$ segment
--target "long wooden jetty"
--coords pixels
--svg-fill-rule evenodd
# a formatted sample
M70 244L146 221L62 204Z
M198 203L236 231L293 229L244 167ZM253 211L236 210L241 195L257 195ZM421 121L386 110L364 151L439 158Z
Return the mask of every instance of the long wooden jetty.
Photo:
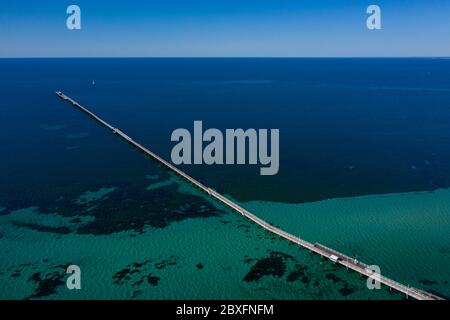
M225 205L236 211L268 231L299 245L308 250L357 272L364 276L377 280L381 283L410 297L420 300L445 300L440 297L431 293L412 287L406 286L382 275L374 274L370 266L339 252L318 243L313 244L272 225L248 211L234 202L198 181L159 156L143 146L118 129L114 127L89 110L82 106L77 102L58 90L55 94L65 101L69 102L74 106L82 111L110 130L115 134L123 138L130 144L188 181L220 202Z

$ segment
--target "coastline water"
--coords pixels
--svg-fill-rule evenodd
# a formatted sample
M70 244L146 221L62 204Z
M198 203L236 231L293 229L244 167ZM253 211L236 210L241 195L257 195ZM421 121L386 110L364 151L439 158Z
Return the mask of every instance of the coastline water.
M1 124L4 133L0 138L0 272L1 299L105 299L112 298L147 299L179 298L282 299L404 299L402 295L387 290L373 291L367 289L364 279L264 231L200 193L56 98L55 89L66 92L141 143L170 160L170 134L174 129L191 125L194 120L203 120L206 126L221 128L280 128L280 173L272 177L260 177L257 168L249 166L187 166L182 169L209 186L233 198L256 215L312 242L320 242L367 263L380 265L382 273L396 280L448 297L450 293L450 221L450 137L450 85L446 76L450 70L450 61L441 59L75 59L0 59L0 95ZM83 290L76 292L65 289L65 267L71 263L81 265Z

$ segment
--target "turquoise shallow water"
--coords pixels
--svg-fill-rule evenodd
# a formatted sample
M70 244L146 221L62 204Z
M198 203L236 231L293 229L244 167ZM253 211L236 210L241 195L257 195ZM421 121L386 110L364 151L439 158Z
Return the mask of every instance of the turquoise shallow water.
M249 202L244 205L251 211L258 212L259 216L276 225L311 242L319 242L349 255L369 264L380 265L382 274L404 283L425 289L439 292L445 296L450 296L450 189L443 189L433 191L396 194L375 195L325 200L317 202L300 204L288 204L259 201Z
M0 253L0 285L3 289L0 293L0 298L95 299L263 299L398 299L403 297L386 289L372 291L367 289L365 281L355 273L349 272L261 229L240 216L213 202L223 213L218 217L186 219L164 228L147 227L139 234L120 232L109 235L81 235L73 232L57 233L55 228L73 228L72 217L41 213L34 207L17 210L0 217L0 226L2 249ZM64 268L68 263L80 265L82 272L82 291L70 291L65 288ZM83 193L79 199L98 204L112 196L111 187ZM174 177L167 179L178 185L177 189L179 193L205 197L198 190ZM81 216L77 224L89 223L93 217ZM29 228L37 223L42 229ZM168 187L161 183L160 188Z
M263 298L286 299L402 299L402 295L386 290L368 290L364 279L265 231L212 200L207 196L117 140L119 151L141 160L148 173L140 177L132 176L135 186L113 177L108 185L91 188L82 192L62 194L45 205L15 209L2 208L0 219L0 241L2 245L0 264L0 284L3 289L0 298L91 299L121 298L126 299L225 299L250 299ZM365 196L324 200L310 203L294 204L265 201L243 202L243 206L268 221L307 240L327 245L370 264L380 264L382 273L396 280L448 296L449 262L449 234L450 189L435 191ZM64 286L66 264L78 264L82 271L82 291L69 291Z
M157 182L159 175L147 175L143 179L151 184L144 189L148 192L176 186L175 193L203 198L221 212L219 216L204 218L190 218L187 211L187 218L163 228L146 227L140 232L124 231L106 235L76 234L81 225L92 223L95 219L89 212L112 200L119 187L105 187L81 193L74 201L86 205L88 214L66 217L61 215L41 212L35 207L20 209L0 216L1 251L0 284L5 289L0 298L101 299L107 298L130 299L207 299L249 299L264 298L289 299L400 299L401 295L382 290L367 290L363 278L269 233L219 204L177 177L170 175ZM370 264L380 265L383 274L408 284L447 295L450 260L448 229L449 223L450 189L425 192L379 195L325 200L313 203L292 204L258 201L243 203L246 208L272 223L309 241L318 241ZM82 270L83 290L70 292L64 285L65 278L64 269L67 264L78 264ZM425 209L427 213L426 219L420 219Z

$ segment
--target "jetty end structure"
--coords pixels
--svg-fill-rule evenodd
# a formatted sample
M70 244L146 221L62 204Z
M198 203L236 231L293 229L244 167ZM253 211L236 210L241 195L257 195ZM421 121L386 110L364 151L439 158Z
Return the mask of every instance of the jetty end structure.
M357 260L337 251L327 247L319 243L311 243L289 233L268 223L245 209L239 205L198 181L137 142L117 128L113 126L60 91L55 94L63 100L68 102L91 117L99 123L108 128L112 132L122 138L134 147L141 151L203 191L221 203L239 213L246 218L252 221L266 230L300 246L323 257L357 272L361 275L372 278L389 287L417 300L445 300L436 295L414 287L406 286L382 275L375 274L369 265Z

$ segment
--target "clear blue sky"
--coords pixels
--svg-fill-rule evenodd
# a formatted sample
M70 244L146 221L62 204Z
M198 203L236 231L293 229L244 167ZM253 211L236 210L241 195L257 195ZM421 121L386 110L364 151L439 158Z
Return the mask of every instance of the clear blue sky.
M152 0L148 1L86 0L67 1L61 0L31 0L0 0L0 57L129 56L155 56L162 57L185 56L341 56L450 56L450 0L275 0ZM366 7L371 4L378 4L382 10L382 30L371 31L366 28ZM82 29L70 31L66 28L66 7L71 4L80 5L82 18Z

